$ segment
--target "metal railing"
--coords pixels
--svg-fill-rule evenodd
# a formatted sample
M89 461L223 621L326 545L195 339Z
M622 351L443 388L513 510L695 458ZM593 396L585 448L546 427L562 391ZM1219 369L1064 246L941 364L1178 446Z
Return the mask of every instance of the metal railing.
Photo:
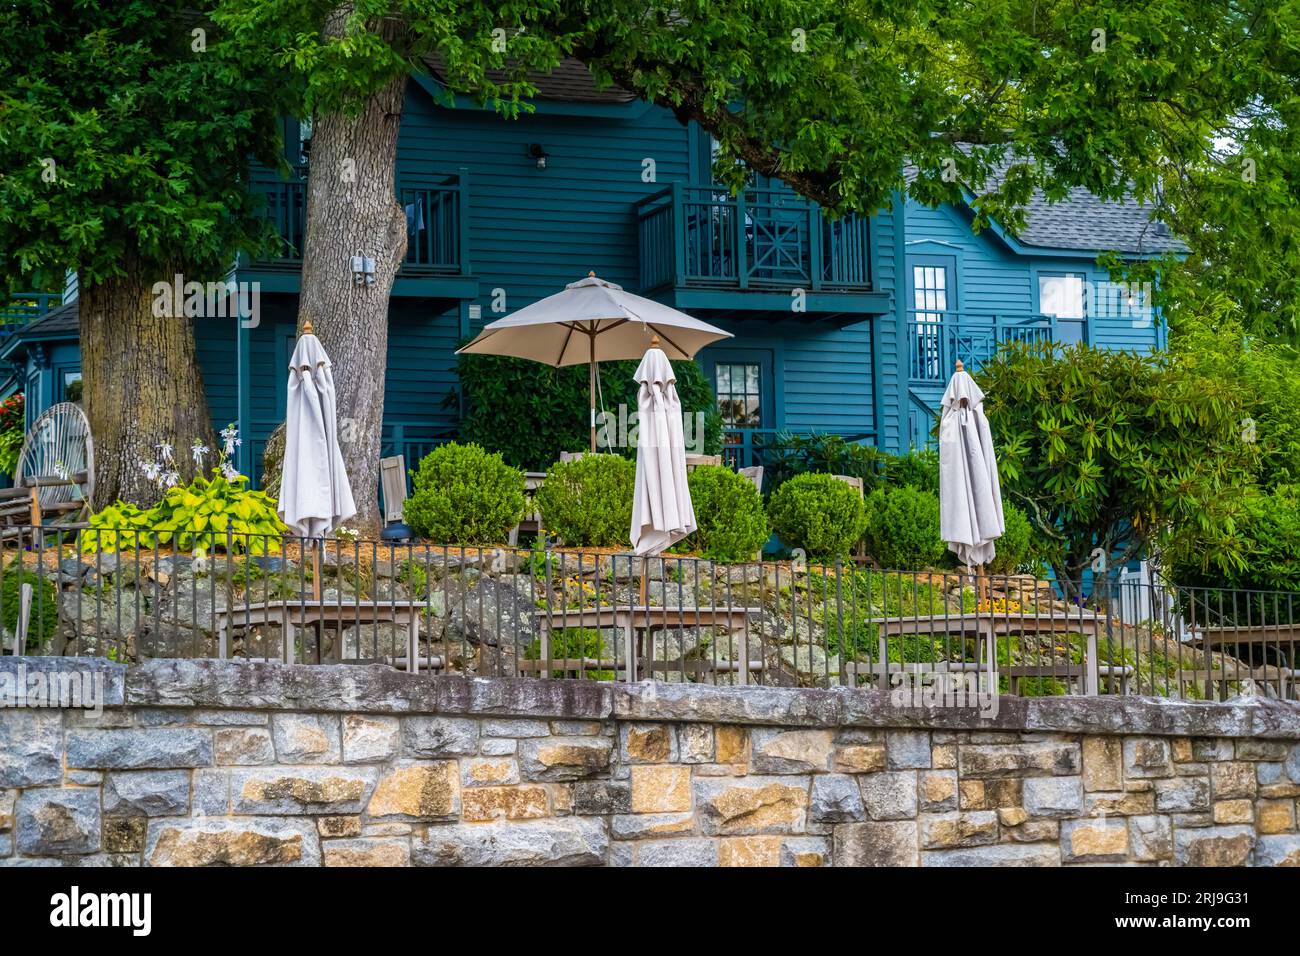
M712 186L687 186L678 181L636 203L641 291L676 286L742 290L803 288L814 291L866 291L872 288L870 217L849 215L833 220L823 216L819 206L785 188L751 188L734 195Z
M397 199L407 218L407 249L399 274L403 276L434 276L467 275L470 268L469 250L468 171L462 170L456 174L433 174L426 176L402 176L397 187ZM304 169L287 180L268 172L258 172L253 179L253 190L266 198L266 213L281 241L281 254L257 262L258 268L297 271L301 268L305 231L307 182Z
M35 321L62 303L62 293L46 292L16 292L0 303L0 338L7 336Z
M758 561L727 564L674 554L646 559L627 554L550 548L469 547L201 533L160 541L157 533L7 528L0 574L0 615L5 653L103 656L123 662L152 658L205 657L250 661L378 663L413 672L605 680L641 680L822 687L928 688L929 699L964 680L992 695L1139 694L1198 700L1249 694L1296 699L1300 594L1177 588L1150 581L1123 581L1068 603L1049 582L1027 575L974 577L956 572L892 572L853 563Z
M947 383L957 359L961 359L970 372L976 370L993 356L1001 345L1008 342L1026 343L1057 342L1061 334L1086 320L1067 320L1048 315L1006 314L982 314L948 311L908 310L906 349L908 355L909 381L913 384L932 384Z

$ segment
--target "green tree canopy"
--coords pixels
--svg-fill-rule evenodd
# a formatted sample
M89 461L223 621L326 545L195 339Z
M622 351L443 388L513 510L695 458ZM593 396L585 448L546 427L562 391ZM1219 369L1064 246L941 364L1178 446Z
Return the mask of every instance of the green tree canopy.
M1242 566L1244 546L1236 527L1253 492L1257 448L1241 431L1247 395L1238 380L1217 378L1166 354L1146 356L1078 347L1063 349L1006 347L976 375L986 394L985 407L996 442L1004 494L1024 508L1049 545L1048 559L1063 585L1077 590L1100 550L1110 568L1154 549L1161 551L1169 564L1192 561L1199 567L1227 569Z

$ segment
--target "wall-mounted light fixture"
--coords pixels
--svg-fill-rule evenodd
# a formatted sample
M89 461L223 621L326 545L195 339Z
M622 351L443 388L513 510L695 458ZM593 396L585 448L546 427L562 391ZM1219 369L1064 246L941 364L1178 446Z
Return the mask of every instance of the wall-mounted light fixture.
M543 170L547 168L548 153L544 149L541 144L535 143L529 145L528 150L528 155L534 159L539 170Z
M351 268L355 285L359 286L366 285L373 285L375 281L375 260L370 257L365 257L359 252L351 258Z

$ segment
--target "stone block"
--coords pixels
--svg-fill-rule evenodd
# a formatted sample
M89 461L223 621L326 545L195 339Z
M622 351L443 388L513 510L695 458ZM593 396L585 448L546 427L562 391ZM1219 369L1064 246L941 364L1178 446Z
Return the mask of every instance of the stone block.
M1289 745L1286 741L1269 740L1257 738L1240 738L1235 741L1235 758L1239 760L1262 761L1281 761L1285 760L1290 749Z
M619 731L621 753L624 760L633 763L659 763L676 762L678 758L678 747L677 736L672 725L663 723L657 724L622 724Z
M479 723L470 719L446 717L414 716L401 718L402 747L406 755L416 757L436 757L476 754L479 738ZM488 721L483 724L484 736L518 737L526 735L511 733L493 734L491 730L507 730L507 724L523 724L540 726L541 733L534 736L545 736L549 734L549 725L542 721Z
M463 790L461 797L461 817L466 822L489 822L499 820L520 820L543 818L551 815L546 787L534 784L519 786L501 786L479 787Z
M718 846L715 840L696 838L673 839L645 841L633 845L633 865L640 867L713 867L718 866Z
M751 732L750 749L750 766L754 772L779 774L827 771L830 767L834 734L828 730L786 730L778 728L756 728Z
M886 754L887 766L889 770L930 769L932 764L930 732L922 730L888 730L886 734Z
M1126 776L1130 778L1154 778L1171 776L1173 772L1173 761L1168 739L1156 737L1126 737L1123 742L1124 767Z
M1159 815L1132 816L1127 820L1131 852L1134 860L1146 862L1166 861L1173 858L1173 826L1169 817Z
M713 763L715 751L714 730L712 725L703 723L687 723L680 726L677 734L681 760L686 763Z
M344 838L361 836L363 827L360 816L341 815L320 817L316 819L318 834L324 838Z
M769 833L799 833L805 829L809 799L807 778L749 776L741 778L697 778L694 783L695 799L699 826L704 833L724 835L745 835Z
M631 771L631 796L633 813L668 813L690 811L692 797L690 767L666 764L632 766Z
M571 817L516 822L470 823L430 826L423 836L411 839L412 862L417 865L448 866L600 865L604 864L609 847L609 838L603 821Z
M1213 797L1216 801L1240 798L1254 799L1257 787L1255 764L1243 761L1215 762L1211 767L1210 779Z
M938 814L922 814L919 818L922 849L938 849L975 846L996 842L998 837L998 817L995 811L975 811Z
M860 776L858 780L866 814L873 820L891 820L910 819L916 817L918 804L917 771L884 771L879 773Z
M214 731L214 746L215 764L220 765L268 765L274 763L276 758L271 736L268 729L261 727L239 727L235 728L219 728Z
M206 767L214 762L211 731L188 729L158 729L142 730L114 729L71 732L66 737L67 767L97 769L160 769Z
M722 837L718 845L718 867L775 867L780 866L782 838L777 836Z
M1207 779L1196 777L1159 780L1155 781L1155 804L1157 812L1179 812L1208 811L1210 807L1210 785Z
M519 783L520 775L517 761L510 757L495 758L489 757L465 758L460 761L461 785L465 787L511 785Z
M1295 802L1286 798L1285 800L1260 800L1256 806L1256 829L1261 834L1277 834L1293 832L1296 828Z
M1081 777L1035 777L1024 780L1022 798L1024 807L1031 816L1058 818L1075 816L1082 811L1084 790Z
M840 825L833 829L833 864L838 867L901 867L916 866L918 862L918 827L914 821L870 822Z
M610 821L611 833L614 838L620 840L670 836L693 833L695 829L694 815L688 811L679 813L649 814L620 814L612 816Z
M593 780L574 783L573 812L579 815L588 816L631 813L631 787L629 781Z
M1006 844L928 851L921 854L921 866L926 867L992 867L1009 866L1052 867L1061 865L1059 845L1053 843L1034 844Z
M1062 857L1065 862L1122 862L1128 858L1130 841L1128 821L1121 819L1101 819L1068 820L1061 823L1061 845Z
M1076 775L1080 773L1080 748L1077 744L1045 742L1024 742L1011 744L975 744L959 746L959 767L962 778L1025 777L1051 775Z
M305 819L244 817L216 819L182 819L160 818L150 821L143 858L150 866L319 866L321 861L320 842L313 821Z
M1196 829L1176 828L1174 838L1175 860L1178 866L1197 866L1216 867L1248 865L1255 845L1256 837L1253 827L1245 825L1215 826Z
M551 736L551 727L549 721L526 719L494 719L484 721L482 728L483 736L488 737L517 738L540 737ZM417 718L417 720L424 720L428 718Z
M1132 792L1093 792L1085 793L1084 813L1089 817L1102 816L1116 816L1149 815L1155 812L1155 790Z
M411 862L410 845L407 839L379 838L327 840L321 844L323 865L327 867L408 867Z
M958 779L956 771L934 770L920 773L918 796L919 809L926 812L946 812L958 809Z
M235 813L253 815L353 814L360 813L375 783L377 772L374 768L309 766L305 767L273 767L230 770L231 807Z
M1279 867L1300 867L1300 835L1269 835L1260 837L1256 844L1254 862L1256 866Z
M519 760L526 779L537 781L562 781L579 780L608 770L611 760L612 744L609 739L600 737L530 738L520 741Z
M63 774L63 750L62 720L59 711L35 710L6 710L0 711L0 788L12 788L60 784Z
M1120 738L1111 736L1089 736L1082 739L1083 780L1085 789L1089 791L1115 791L1123 788L1123 743Z
M1213 823L1222 824L1254 823L1254 806L1253 801L1246 799L1217 800L1212 807Z
M963 810L984 810L1022 806L1023 780L1016 778L997 778L993 779L959 780L959 808Z
M748 762L749 734L747 728L735 725L721 725L715 729L715 761L720 764L742 764Z
M820 774L813 777L810 808L812 819L817 822L830 823L855 822L865 819L864 806L857 782L853 777L839 774Z
M387 761L397 755L400 745L401 731L398 719L394 717L349 714L342 718L342 753L344 763L357 763Z
M103 786L103 810L105 814L115 816L168 816L189 814L190 801L190 773L184 770L161 771L122 771L109 773Z
M139 853L143 850L148 820L144 817L104 817L102 823L102 846L104 851L111 854L130 853Z
M885 745L881 744L836 744L833 763L835 771L843 773L864 773L877 772L885 769L886 763Z
M366 809L368 817L373 820L441 820L453 817L460 811L461 799L459 772L455 760L439 761L400 761L388 767L379 778Z
M15 845L21 854L38 857L68 854L85 854L98 852L101 847L101 823L100 796L98 790L90 788L64 789L43 788L23 791L16 802Z
M789 837L782 840L779 865L783 867L793 867L808 868L830 866L832 861L832 839L820 837Z
M273 715L271 724L275 749L278 761L284 764L338 764L341 760L340 722L338 716L327 714L278 713Z

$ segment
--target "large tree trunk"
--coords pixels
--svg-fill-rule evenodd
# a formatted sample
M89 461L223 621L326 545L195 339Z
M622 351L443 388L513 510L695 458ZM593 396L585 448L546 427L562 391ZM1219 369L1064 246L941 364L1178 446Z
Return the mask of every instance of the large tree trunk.
M358 112L318 115L313 123L298 327L308 319L331 357L337 396L340 444L358 513L348 525L375 535L381 526L378 510L378 472L385 385L389 295L406 249L406 218L394 195L397 142L407 79L401 75L364 100ZM355 286L349 260L357 253L375 259L374 283ZM325 33L340 33L347 5L331 14Z
M158 485L147 478L140 464L159 460L159 443L173 445L176 469L186 482L198 471L190 452L195 439L209 446L206 467L215 464L217 451L202 379L197 360L192 317L154 315L152 285L158 277L143 274L138 264L127 262L127 275L97 284L81 284L79 314L84 407L91 427L95 458L95 482L92 506L97 510L120 499L148 507L160 497Z

